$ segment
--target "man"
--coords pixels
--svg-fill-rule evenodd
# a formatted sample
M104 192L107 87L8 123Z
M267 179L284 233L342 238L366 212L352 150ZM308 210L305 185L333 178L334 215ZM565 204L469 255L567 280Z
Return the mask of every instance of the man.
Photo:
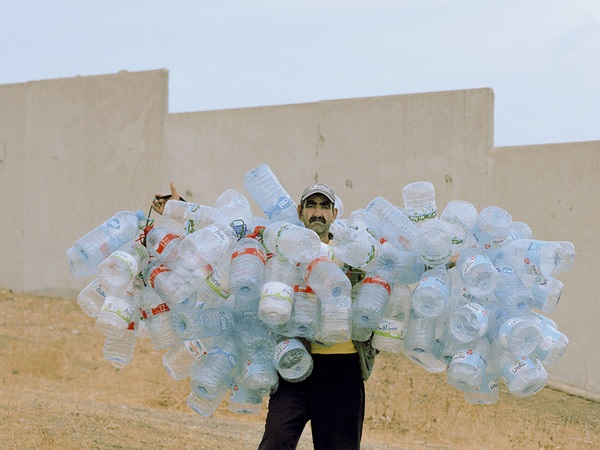
M307 422L311 422L314 449L360 449L365 403L365 394L364 379L368 378L373 363L374 351L369 343L355 343L348 341L327 347L311 342L310 347L314 365L311 375L303 382L291 383L281 379L277 391L270 397L264 435L258 449L295 449ZM335 207L335 195L332 189L322 184L314 184L304 189L297 209L299 218L306 227L316 232L323 243L328 243L332 237L329 230L338 213Z

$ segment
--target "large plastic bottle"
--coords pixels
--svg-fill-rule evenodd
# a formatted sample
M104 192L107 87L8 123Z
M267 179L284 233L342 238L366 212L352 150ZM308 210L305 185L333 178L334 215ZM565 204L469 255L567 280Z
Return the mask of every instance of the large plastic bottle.
M211 417L223 401L229 391L230 386L234 384L230 376L230 385L224 383L213 393L209 395L204 392L195 390L193 385L186 402L188 407L197 413L205 417Z
M509 352L499 350L497 355L499 369L502 379L507 387L510 394L518 398L522 398L530 396L538 392L546 386L548 377L547 373L543 365L536 356L526 357L519 357Z
M453 235L452 240L452 254L456 256L465 245L468 237L471 235L479 214L474 205L467 201L461 200L451 200L446 206L439 217L448 224Z
M259 305L259 316L262 321L269 325L280 325L285 323L289 320L291 312L294 292L297 276L297 268L296 264L289 260L280 256L274 255L267 261L265 271L265 282L262 287Z
M564 284L559 280L553 277L545 277L541 275L531 275L525 274L520 277L524 285L531 290L533 298L532 307L544 313L550 313L554 312L560 300L564 286Z
M215 208L219 211L218 220L233 227L239 237L245 236L249 225L253 216L250 204L245 195L234 189L228 189L219 195L215 203Z
M264 282L265 268L267 258L261 244L256 239L250 238L242 238L234 245L231 257L229 272L229 282L230 292L235 295L240 294L244 296L259 296Z
M369 232L358 229L350 228L341 228L335 232L330 242L334 256L352 267L359 268L365 270L373 262L377 255L380 244Z
M402 353L404 350L404 342L406 327L410 314L410 310L412 291L406 284L393 284L391 290L388 303L386 307L382 318L377 327L373 332L372 346L381 351L385 351L391 353Z
M76 251L69 256L76 256L78 261L82 261L89 266L95 267L113 252L117 250L124 244L134 239L139 235L140 231L146 224L147 218L143 212L121 211L115 214L105 222L92 230L77 240L73 246ZM70 267L76 267L77 263L69 261Z
M411 221L418 223L422 223L430 219L436 218L437 214L437 210L434 185L430 182L426 181L417 181L403 186L402 191L402 195L404 206Z
M489 358L490 352L490 345L486 335L464 346L454 355L447 369L447 380L450 385L464 392L474 392L481 384Z
M141 316L144 321L153 345L156 350L161 350L172 346L180 341L174 329L171 318L172 313L167 303L149 286L145 286L141 288L140 304Z
M435 267L445 265L449 260L452 253L453 234L452 231L447 223L437 218L432 218L427 220L420 225L417 243L417 249L424 263L430 267Z
M137 310L122 333L118 335L107 334L104 339L103 354L103 358L111 363L114 367L121 368L131 363L134 354L140 327L140 317L139 310Z
M494 292L496 297L503 309L516 314L529 309L534 304L534 299L531 290L526 287L522 282L520 278L511 266L502 260L498 260L494 264L497 270L499 277L498 283Z
M502 248L498 257L504 260L508 263L520 274L541 275L547 277L554 276L560 273L570 270L574 262L574 249L573 244L569 242L549 241L544 241L529 239L518 239L510 242Z
M222 335L215 339L212 347L207 354L201 359L193 363L190 375L190 381L192 390L207 398L216 397L224 388L227 390L234 380L233 374L240 360L241 355L240 348L235 339L232 335Z
M320 326L319 322L320 312L320 300L310 286L307 286L302 279L302 283L294 285L294 296L290 318L287 323L287 332L292 336L303 337L312 340Z
M140 314L138 301L139 293L136 289L131 289L119 296L115 296L107 295L95 323L95 328L106 336L118 338L129 328L132 322L135 322L137 316Z
M99 314L107 294L105 290L96 277L78 293L77 302L85 314L95 319Z
M172 311L172 317L173 325L176 333L180 339L197 339L228 334L232 334L234 326L232 310L225 306L217 308L203 308L203 304L199 303L190 308L182 308Z
M397 247L386 241L380 245L377 255L370 268L371 271L390 283L410 284L418 282L425 271L426 267L418 253Z
M171 270L172 265L167 266L159 261L155 261L147 266L143 273L143 278L145 283L156 291L159 296L166 301L170 308L174 307L181 304L191 297L195 295L196 286L189 281L187 277L187 272L181 271ZM186 275L185 279L182 275Z
M353 325L373 330L377 327L381 320L389 300L391 289L390 285L383 279L375 275L367 274L363 280L356 287L356 295L352 304L352 309Z
M293 338L280 341L275 347L272 356L272 362L277 371L283 379L292 382L296 382L303 381L311 374L313 366L313 360L310 354L305 347L302 342Z
M166 202L162 215L164 219L178 222L182 225L181 230L186 234L190 234L216 222L218 218L219 212L215 207L177 200L170 200Z
M247 387L241 378L238 378L231 388L230 391L230 396L228 400L229 411L240 414L257 414L261 412L263 403L263 396L257 391Z
M321 241L318 235L312 230L300 225L295 225L287 222L279 221L270 224L263 230L262 237L262 241L268 252L281 256L295 263L308 263L321 254Z
M498 282L499 277L496 269L487 255L481 249L475 248L466 248L461 250L456 265L457 271L470 294L476 297L484 297L494 291Z
M423 274L412 294L412 307L420 316L430 318L438 318L444 311L452 288L450 277L445 267L437 267L428 270Z
M271 358L271 353L259 351L248 354L243 354L245 366L242 369L241 381L250 389L256 391L262 396L267 395L278 385L278 375Z
M494 306L494 302L483 302L471 301L471 302L458 306L452 310L449 316L449 324L450 330L456 339L465 343L473 341L480 338L485 335L494 319L494 316L497 310Z
M404 211L381 196L378 196L371 201L365 209L364 220L368 227L376 234L378 238L382 238L390 242L395 246L409 250L416 249L418 237L418 226L408 218Z
M168 227L160 226L155 226L150 229L146 235L146 245L150 258L154 258L162 262L168 262L171 254L183 239L184 235L175 232Z
M208 263L212 264L217 262L230 252L230 249L237 240L237 238L233 230L230 226L217 222L213 224L200 229L186 236L177 247L173 253L171 260L183 268L191 272L195 269L204 266Z
M511 314L504 310L500 310L497 315L494 325L491 330L490 338L493 342L497 342L507 351L519 357L526 357L532 354L541 341L541 331L539 325L539 321L532 312L527 311L517 315Z
M297 214L297 205L281 184L271 169L267 164L261 164L246 173L243 178L243 182L244 186L252 198L259 206L269 220L273 222L281 221L301 225Z
M477 221L472 234L473 239L482 250L492 259L496 255L510 231L512 224L512 216L504 209L498 206L489 206L482 209L479 214Z
M351 282L341 269L327 257L319 257L309 263L305 273L305 281L317 295L321 302L319 335L323 341L329 343L344 342L350 339L351 333L351 293L352 289Z
M569 344L569 340L567 336L560 332L554 324L550 323L546 323L542 330L540 342L534 351L535 356L547 367L556 364L561 359Z
M167 351L162 357L162 363L169 375L176 380L182 380L186 378L190 375L191 367L194 362L203 358L208 352L212 348L213 338L182 340Z
M99 264L97 279L109 295L119 295L126 290L131 288L138 274L147 267L149 260L147 249L140 242L134 241L130 241L112 253Z

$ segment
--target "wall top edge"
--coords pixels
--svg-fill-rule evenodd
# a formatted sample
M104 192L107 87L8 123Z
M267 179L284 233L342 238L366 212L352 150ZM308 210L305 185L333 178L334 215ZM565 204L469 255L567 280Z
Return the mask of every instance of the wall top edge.
M600 140L589 140L587 141L571 141L548 143L541 143L522 145L500 146L495 146L490 150L493 152L497 152L517 150L535 150L541 148L547 149L550 147L554 147L575 146L579 148L593 148L598 147L598 150L600 150Z

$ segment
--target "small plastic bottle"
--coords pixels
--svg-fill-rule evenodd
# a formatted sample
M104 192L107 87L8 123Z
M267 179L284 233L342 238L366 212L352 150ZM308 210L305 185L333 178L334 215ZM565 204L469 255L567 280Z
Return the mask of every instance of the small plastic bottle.
M99 265L97 278L108 294L118 295L126 290L131 288L137 275L145 269L148 264L149 260L147 249L141 243L132 241L125 244L117 250L112 253L105 259Z
M545 313L549 314L554 312L560 300L564 286L564 284L559 280L553 277L545 277L541 275L522 275L521 279L524 285L530 289L533 297L533 302L532 307Z
M134 354L139 331L140 318L139 309L129 322L127 328L119 335L106 334L103 349L103 358L108 361L117 368L121 368L130 364Z
M286 339L279 342L275 347L272 356L272 363L283 379L292 382L296 382L303 381L311 374L313 366L313 361L310 354L299 339Z
M452 333L459 341L467 343L480 338L487 332L490 322L489 313L484 305L475 301L459 306L452 311L449 317L449 326Z
M504 310L500 310L491 330L491 340L499 343L506 351L510 352L518 357L526 357L532 354L541 341L541 331L539 327L539 321L531 312L527 311L518 315L511 314Z
M423 274L412 294L412 307L420 316L430 318L436 318L442 315L445 309L451 290L451 281L447 270L443 267L437 267L428 270Z
M186 378L190 375L191 367L194 362L203 358L212 347L213 338L204 338L198 339L182 340L166 352L162 357L162 363L169 375L176 380L182 380Z
M199 303L190 308L183 308L172 311L172 320L175 331L180 339L197 339L234 333L233 332L234 325L233 320L233 313L228 307L210 308L203 308L203 304Z
M376 328L382 319L384 312L389 300L391 289L390 285L383 279L375 275L368 274L356 287L356 295L352 304L353 327L354 325L372 330Z
M103 303L101 310L95 322L95 328L106 336L110 336L118 339L130 326L132 322L135 322L136 318L140 313L139 308L139 303L137 299L138 294L134 288L119 296L114 296L108 295Z
M447 223L437 218L431 218L421 224L419 228L419 236L417 242L417 249L424 263L430 267L435 267L447 264L452 254L453 233Z
M223 401L229 390L229 386L221 386L214 394L210 395L197 391L192 388L187 398L187 402L188 407L197 413L205 417L211 417Z
M512 224L512 217L507 211L500 207L496 206L489 206L482 209L478 215L478 219L474 228L472 236L481 249L485 252L492 258L496 255L502 244L510 232Z
M78 293L77 302L86 315L93 318L98 317L107 294L105 290L96 277L85 287Z
M391 353L402 353L404 350L404 340L407 323L410 316L410 309L412 292L408 286L404 284L393 284L391 290L390 296L382 318L377 327L373 332L372 346L381 351L385 351Z
M489 360L490 350L490 345L487 337L483 336L465 346L454 355L447 369L447 380L450 385L464 392L472 392L480 387Z
M534 304L534 299L531 290L524 285L521 280L512 267L501 260L497 260L494 264L497 270L499 277L498 283L494 292L496 297L503 309L516 314L527 310Z
M386 241L381 244L376 258L373 262L370 271L371 271L390 283L410 284L418 282L425 271L426 267L418 253L399 248L394 246L390 243Z
M467 239L472 233L478 217L478 212L474 205L467 201L461 200L454 200L447 203L445 208L439 217L448 224L453 235L452 240L452 254L456 256L466 244Z
M89 266L96 267L113 252L117 250L124 244L136 238L139 234L141 229L145 226L147 219L144 213L140 211L135 212L129 211L120 211L115 214L105 222L87 233L76 241L73 247L76 251L79 258Z
M547 383L548 375L543 365L536 356L526 357L519 357L514 355L509 352L500 352L498 358L498 363L501 376L510 394L518 398L524 398L535 394L545 387Z
M391 243L395 246L409 250L416 249L418 237L418 228L415 222L411 221L404 211L381 196L378 196L371 201L365 209L364 219L367 225L379 238L383 238Z
M487 255L481 249L475 248L468 248L461 251L457 261L456 268L463 282L471 295L480 298L492 293L498 284L499 275L496 269Z
M437 210L435 196L435 190L433 184L427 181L417 181L403 186L402 191L402 196L404 203L404 207L408 213L408 217L414 222L418 223L422 223L437 216Z
M569 242L549 241L544 241L529 239L518 239L510 242L502 248L498 257L509 264L520 274L541 275L547 277L554 276L562 272L568 271L572 266L574 262L574 249L573 244Z
M241 381L250 389L256 391L262 396L267 395L278 385L278 375L271 359L271 353L260 351L245 355L245 365L242 370Z
M258 311L260 319L265 323L271 325L280 325L285 323L289 320L292 308L293 298L293 289L297 276L297 267L293 262L285 258L274 255L267 261L265 271L265 282L262 287Z
M180 340L174 330L171 318L172 313L167 303L149 286L145 286L141 288L140 304L141 316L145 324L154 348L160 350L173 346Z
M547 323L543 328L540 342L534 351L535 356L547 367L556 364L561 359L569 344L569 340L568 337L558 330L553 324Z
M436 346L436 319L434 318L420 316L414 309L411 309L405 335L405 350L410 353L414 352L419 353L433 353Z
M261 164L246 173L243 178L243 182L244 186L252 198L259 206L269 220L273 222L281 221L301 225L297 214L297 205L280 183L270 167L266 164Z
M230 396L228 402L228 407L231 412L242 414L257 414L261 412L263 403L263 396L258 391L248 388L242 380L238 379L233 385L230 390Z
M280 221L271 223L263 230L262 237L262 241L269 253L275 254L296 263L306 263L321 255L321 241L318 235L314 231L302 226L292 224L287 222Z
M261 244L256 239L250 238L242 238L234 245L229 268L229 279L230 293L235 294L240 293L245 296L259 296L264 283L265 267L267 260L265 253Z

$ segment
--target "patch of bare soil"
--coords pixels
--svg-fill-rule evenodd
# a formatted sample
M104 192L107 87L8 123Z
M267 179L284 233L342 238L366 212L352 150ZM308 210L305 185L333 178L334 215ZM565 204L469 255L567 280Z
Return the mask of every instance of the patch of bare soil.
M255 449L261 438L266 409L256 415L242 415L229 412L225 400L213 417L205 418L188 408L186 402L190 382L172 380L161 365L162 351L155 351L148 339L139 339L132 364L123 369L116 369L102 358L103 337L94 329L94 320L83 313L74 299L18 295L0 289L0 448L68 449L83 448L106 449ZM460 393L446 383L444 374L428 373L402 355L382 354L378 356L374 372L367 384L367 415L364 426L363 448L367 450L384 449L476 449L488 448L563 449L600 448L600 404L548 388L531 397L518 399L511 396L502 388L498 405L469 405ZM309 428L302 437L300 449L312 449Z

